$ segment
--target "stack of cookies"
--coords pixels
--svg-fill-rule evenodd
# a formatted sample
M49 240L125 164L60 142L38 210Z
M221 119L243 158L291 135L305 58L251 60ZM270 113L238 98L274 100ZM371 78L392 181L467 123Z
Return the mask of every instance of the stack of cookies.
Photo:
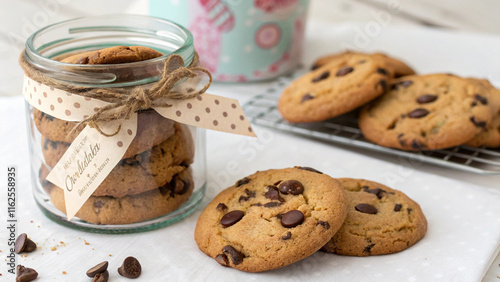
M249 272L260 272L285 266L305 258L319 250L340 255L363 256L388 254L405 250L423 238L427 229L427 222L419 205L401 192L372 181L357 179L335 179L314 169L306 167L289 168L261 171L240 180L217 195L201 214L198 220L195 231L195 240L201 250L222 265Z
M83 220L96 224L129 224L154 218L168 213L176 209L189 199L194 187L190 166L194 158L194 144L189 130L186 126L165 118L151 109L138 112L137 134L129 147L120 161L78 212L76 216ZM33 120L36 127L41 134L41 143L43 159L40 175L41 182L50 197L53 204L61 211L66 212L63 189L56 187L45 179L46 175L57 163L83 128L78 123L61 120L35 109L33 115ZM162 54L145 47L129 47L119 46L75 55L62 60L67 63L104 64L135 62L161 56Z
M370 54L346 52L321 58L314 63L313 70L294 81L284 91L279 101L278 108L284 119L293 122L315 122L333 118L363 106L359 119L359 126L365 138L379 145L405 150L436 150L464 144L475 146L500 147L500 90L495 89L487 80L464 78L449 74L415 75L413 70L403 62L380 53Z

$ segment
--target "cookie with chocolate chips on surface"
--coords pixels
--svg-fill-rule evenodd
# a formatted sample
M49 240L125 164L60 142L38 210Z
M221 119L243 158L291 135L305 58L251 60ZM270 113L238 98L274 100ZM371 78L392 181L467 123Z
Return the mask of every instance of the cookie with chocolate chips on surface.
M332 237L342 224L347 212L347 198L338 181L326 175L309 168L296 167L261 171L237 181L235 185L224 190L213 199L204 210L198 220L195 231L195 240L201 250L222 265L249 272L259 272L278 268L300 260L316 252Z
M333 237L321 250L327 252L341 255L364 256L388 254L405 250L423 238L427 230L427 221L419 205L400 191L395 190L376 182L360 179L340 178L339 181L347 193L349 204L347 217L343 225Z
M314 70L325 65L334 61L341 60L349 57L355 55L363 55L376 57L380 58L386 62L388 68L392 69L394 73L394 77L398 78L403 76L412 75L416 72L409 66L405 63L397 59L382 53L365 53L350 51L346 51L341 53L324 56L314 61L312 65L311 69Z
M489 96L484 87L470 80L447 74L434 74L419 76L409 76L398 79L386 94L364 107L360 113L359 126L365 138L379 145L405 150L436 150L460 145L470 140L480 133L486 130L492 120L493 114L493 108L488 101Z
M292 122L316 122L335 117L348 112L370 101L384 93L392 82L394 74L392 69L388 68L385 61L377 57L356 54L336 60L307 73L294 81L283 91L278 103L278 109L285 120Z

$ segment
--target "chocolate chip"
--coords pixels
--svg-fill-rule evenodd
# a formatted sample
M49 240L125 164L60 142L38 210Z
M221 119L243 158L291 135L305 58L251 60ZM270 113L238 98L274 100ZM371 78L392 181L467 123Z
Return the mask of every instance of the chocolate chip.
M395 204L394 209L395 212L399 212L401 210L402 206L401 204Z
M315 83L325 79L329 77L330 73L329 71L326 71L322 73L318 76L312 79L312 82Z
M408 80L404 81L401 81L396 83L391 86L391 89L400 89L398 88L402 87L406 88L413 84L413 82Z
M173 180L170 183L171 190L173 194L179 194L179 195L183 194L187 192L190 186L190 183L186 181L185 181L178 176L175 176Z
M313 64L310 69L312 71L317 69L322 66L319 64Z
M18 266L17 264L16 281L17 282L27 282L35 280L37 278L38 274L34 269L25 267L19 264Z
M372 214L376 214L378 212L376 208L373 206L368 204L362 203L361 204L357 204L355 207L355 211L356 210L363 213Z
M276 182L272 185L276 186L279 185L282 181L283 180L280 180Z
M86 273L87 276L91 278L95 276L96 274L101 273L107 270L108 266L108 261L104 261L100 263L89 269Z
M301 100L301 103L305 103L303 102L314 99L315 97L311 95L308 93L304 95Z
M366 246L363 251L365 253L370 253L372 248L375 244L371 244L367 246Z
M221 223L224 227L228 227L233 225L242 219L244 215L244 212L239 210L235 210L225 214L221 219L220 221Z
M407 142L403 139L402 139L404 135L404 133L401 133L397 136L399 144L404 147L406 143Z
M260 203L256 203L251 205L252 206L258 206L259 207L263 205Z
M269 203L265 203L263 206L267 208L270 208L280 206L284 203L281 202L267 202Z
M219 203L216 208L216 210L220 211L224 211L227 210L228 207L223 203Z
M300 225L304 220L304 215L301 211L297 210L291 210L284 214L283 215L281 219L281 223L284 227L291 228Z
M245 256L241 253L231 246L228 245L223 248L222 252L229 255L233 264L236 265L240 264L243 260Z
M296 168L303 170L314 172L319 174L323 174L323 173L313 168L309 167L303 167L297 166Z
M413 112L408 113L408 117L413 118L420 118L424 117L429 114L429 111L423 108L418 108L412 111Z
M286 240L290 239L292 234L290 233L292 232L287 232L287 234L281 238L284 240Z
M238 187L239 187L250 182L252 180L246 177L237 181L235 186Z
M435 101L435 99L436 101L438 97L439 96L430 94L426 94L417 98L417 103L422 104L430 103Z
M342 76L344 76L350 73L355 69L351 67L345 67L340 69L339 69L336 74L337 77Z
M128 278L138 278L141 274L142 268L139 262L136 258L130 256L125 259L120 268L118 268L118 273L122 276Z
M247 189L245 189L246 196L240 196L239 201L240 202L244 201L248 201L251 198L255 197L255 191L251 191Z
M104 272L96 274L94 277L93 282L107 282L109 279L109 273L106 269Z
M277 215L276 216L280 221L283 215L283 213L280 213Z
M272 200L277 200L281 202L285 202L285 200L280 196L278 188L275 186L270 185L268 186L267 187L268 191L264 194L265 198Z
M93 204L95 208L99 209L103 207L104 206L104 202L100 200L95 200Z
M388 75L388 73L385 69L381 68L377 68L377 73L384 75Z
M215 259L220 265L224 266L228 266L229 262L227 256L224 254L218 254L215 258Z
M408 215L409 214L413 211L412 210L411 208L407 208Z
M365 189L365 192L374 194L376 195L378 199L380 199L385 195L386 191L379 188L376 188L372 189Z
M279 188L280 192L286 195L288 194L297 195L303 193L304 189L304 187L301 182L300 182L296 180L288 180L281 183L278 188Z
M470 117L470 121L477 127L479 127L485 129L486 129L486 122L484 121L476 121L475 117Z
M380 85L381 86L383 91L385 92L387 89L387 81L384 79L380 79L378 83L378 85Z
M240 196L239 200L237 201L241 202L243 201L247 201L251 198L244 196Z
M330 227L329 223L325 221L318 221L317 223L318 225L322 225L325 229L329 229Z
M482 96L478 94L476 94L475 93L474 98L478 101L483 105L487 105L488 103L488 102L487 98Z
M45 116L45 118L49 120L50 121L54 121L54 117L48 114L42 112L42 117Z
M413 149L419 149L417 150L424 149L427 147L425 145L421 143L416 139L415 139L410 143L412 144L410 144Z
M15 247L14 249L15 253L19 254L23 252L29 253L35 250L36 250L36 245L33 241L28 238L26 233L21 233L18 237L15 242Z

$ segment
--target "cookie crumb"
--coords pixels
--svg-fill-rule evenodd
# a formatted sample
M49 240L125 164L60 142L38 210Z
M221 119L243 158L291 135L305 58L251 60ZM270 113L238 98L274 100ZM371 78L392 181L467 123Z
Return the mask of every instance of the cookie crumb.
M51 251L56 251L57 249L57 247L55 246L53 247L51 247Z
M68 273L66 271L62 271L63 276L64 275Z
M108 256L111 257L113 255L109 254Z
M88 243L85 239L84 242L85 245L90 245L90 243Z

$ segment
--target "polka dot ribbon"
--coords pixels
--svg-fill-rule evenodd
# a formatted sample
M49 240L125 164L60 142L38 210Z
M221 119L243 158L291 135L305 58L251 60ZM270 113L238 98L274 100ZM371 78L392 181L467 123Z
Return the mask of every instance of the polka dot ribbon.
M171 107L162 108L158 107L153 109L166 118L182 123L198 127L242 135L256 137L249 122L237 100L205 93L194 98L188 99L170 99L166 101ZM109 105L109 103L96 99L84 97L45 85L37 82L26 76L24 80L23 95L28 103L41 111L59 119L76 122L82 121L95 113L102 107Z

